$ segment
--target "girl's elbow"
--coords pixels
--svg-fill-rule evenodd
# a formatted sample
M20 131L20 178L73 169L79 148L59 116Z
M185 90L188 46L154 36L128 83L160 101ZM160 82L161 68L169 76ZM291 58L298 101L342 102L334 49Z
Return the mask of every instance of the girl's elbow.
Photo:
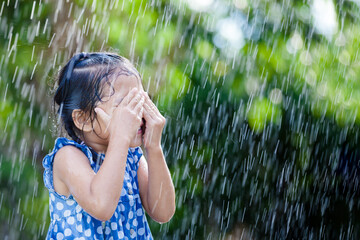
M101 221L106 221L110 220L114 213L115 212L107 211L109 210L102 211L99 209L98 211L94 213L93 217Z
M160 222L163 223L169 222L172 218L175 213L176 209L176 206L175 199L173 199L172 203L169 207L169 210L168 211L164 211L163 217L162 218Z
M113 215L115 211L116 207L117 206L112 206L112 204L105 203L101 203L101 204L96 205L93 207L94 209L93 213L95 214L92 216L101 221L108 221Z
M170 211L163 211L162 214L160 214L157 216L153 218L156 221L160 223L165 223L169 222L172 218L175 212L175 205L170 209L168 210Z
M105 214L100 213L93 216L93 217L100 221L108 221L111 217L112 216L108 215Z
M171 214L160 216L159 216L155 219L153 220L158 221L156 222L163 224L161 223L166 223L170 221L172 219L173 215L173 213Z

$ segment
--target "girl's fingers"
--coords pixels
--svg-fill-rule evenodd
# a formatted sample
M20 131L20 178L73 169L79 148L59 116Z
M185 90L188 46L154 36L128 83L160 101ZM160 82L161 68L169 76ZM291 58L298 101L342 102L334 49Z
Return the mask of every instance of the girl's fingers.
M141 93L137 93L130 101L128 105L131 109L135 108L136 106L140 101L142 97L142 94Z
M141 110L142 112L144 101L145 100L143 96L141 96L140 100L139 100L134 108L134 110L138 115L140 112Z
M139 111L138 116L141 116L141 119L144 113L144 109L142 105Z
M150 98L146 92L143 92L144 97L145 95L144 110L144 115L145 119L147 118L152 119L156 121L160 121L164 118L160 112L159 111L155 104L152 102Z
M120 98L115 101L116 106L120 105L121 104L128 105L131 101L136 95L138 93L138 89L136 88L132 88L134 89L131 89L127 95L122 99Z
M150 109L153 110L151 111L155 113L153 114L156 114L157 118L158 117L162 116L155 104L153 103L149 97L146 98L146 103L148 104Z
M114 103L114 107L118 107L121 103L123 101L124 97L116 99L115 99Z
M110 123L110 119L111 117L102 109L98 107L94 109L95 112L101 121L106 125L106 129L107 129Z
M98 107L94 109L94 110L99 118L104 122L106 122L110 120L110 116L102 109Z
M146 101L143 105L144 107L144 115L147 115L145 116L151 119L155 119L154 112L150 107Z
M153 119L151 115L150 115L144 105L143 110L143 116L145 120L145 121L149 122L151 122L149 121Z

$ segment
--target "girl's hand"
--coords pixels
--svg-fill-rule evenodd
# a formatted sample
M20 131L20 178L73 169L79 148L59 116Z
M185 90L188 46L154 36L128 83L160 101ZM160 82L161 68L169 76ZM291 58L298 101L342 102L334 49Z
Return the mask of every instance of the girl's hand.
M129 142L134 139L137 132L142 122L143 110L143 106L145 98L137 88L133 88L122 100L115 100L112 107L112 113L108 114L102 109L99 107L95 108L95 111L99 117L102 126L105 126L105 132L108 132L109 136L109 140L115 136L121 136L125 138Z
M146 149L161 148L161 138L162 132L166 122L166 120L161 114L158 109L155 105L151 100L146 92L143 92L143 96L145 97L144 106L143 116L146 122L145 127L145 132L143 136L143 142L144 146Z

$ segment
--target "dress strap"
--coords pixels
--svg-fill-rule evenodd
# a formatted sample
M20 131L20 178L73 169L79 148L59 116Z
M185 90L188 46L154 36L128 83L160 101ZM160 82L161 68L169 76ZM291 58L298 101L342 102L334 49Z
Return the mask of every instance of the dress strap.
M47 154L43 159L42 164L45 170L43 175L44 181L45 186L49 189L49 191L55 192L53 184L53 163L55 155L62 147L69 145L74 146L81 150L87 157L92 168L95 167L95 163L93 159L93 155L89 147L84 144L80 144L72 140L67 139L67 138L62 137L57 139L56 138L54 147L51 153Z

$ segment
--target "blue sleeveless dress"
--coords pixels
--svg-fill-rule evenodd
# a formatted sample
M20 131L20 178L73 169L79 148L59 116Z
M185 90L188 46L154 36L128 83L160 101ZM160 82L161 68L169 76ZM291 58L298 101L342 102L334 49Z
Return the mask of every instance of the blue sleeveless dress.
M124 181L118 205L112 217L107 221L100 221L93 217L82 209L80 205L76 202L72 195L68 197L59 194L54 190L53 181L53 162L56 152L62 147L68 145L74 146L81 150L87 157L94 172L98 171L104 159L105 154L98 154L89 147L84 144L80 144L72 140L65 138L56 139L53 151L44 157L43 161L44 173L44 183L49 191L49 208L51 220L46 239L52 240L67 239L87 240L88 239L107 239L111 240L124 239L153 239L146 218L141 202L138 185L137 172L142 151L140 147L133 148L129 148L128 153L124 177Z

